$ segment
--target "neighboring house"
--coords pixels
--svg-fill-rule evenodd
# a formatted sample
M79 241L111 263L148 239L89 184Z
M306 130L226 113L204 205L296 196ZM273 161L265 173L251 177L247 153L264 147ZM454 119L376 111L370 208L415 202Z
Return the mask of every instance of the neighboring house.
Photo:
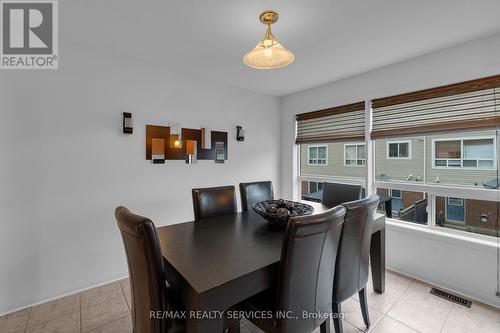
M483 131L479 133L448 134L423 137L407 138L399 140L375 140L375 180L383 181L439 183L445 185L484 188L498 188L497 176L499 148L495 131ZM302 145L300 152L301 156L301 176L306 177L318 178L325 177L330 181L343 180L364 180L366 166L364 143L360 142L337 143ZM494 202L448 197L436 197L436 223L447 227L489 234L494 234L498 206ZM424 193L392 189L377 189L378 193L392 197L393 215L398 216L399 212L412 213L408 209L417 203L418 209L425 209L426 204L421 201L426 198ZM322 187L321 182L302 181L302 195L320 191ZM420 212L419 216L424 216L424 212Z
M498 210L500 207L499 203L490 201L467 199L448 197L436 197L436 223L441 226L449 228L496 236L496 226L498 214Z
M303 145L301 151L301 175L322 176L344 178L364 178L365 170L365 154L364 143L357 142L349 143L336 143Z

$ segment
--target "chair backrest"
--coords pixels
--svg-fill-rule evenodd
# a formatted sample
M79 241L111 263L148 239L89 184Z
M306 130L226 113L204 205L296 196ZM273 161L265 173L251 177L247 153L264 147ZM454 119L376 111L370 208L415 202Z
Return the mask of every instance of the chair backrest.
M322 196L322 203L329 207L334 207L341 204L361 199L362 197L362 186L358 185L352 185L336 183L328 183L323 183Z
M192 189L193 204L195 220L198 220L212 217L233 214L237 213L237 210L235 194L235 186L220 186L222 187L202 188L198 188Z
M115 216L120 230L124 245L127 258L132 298L132 303L131 312L134 332L149 333L156 333L165 332L167 323L161 320L156 320L150 317L150 311L165 311L167 307L165 274L163 268L163 259L155 227L152 221L147 218L132 213L124 207L118 207L115 211Z
M259 202L267 200L274 200L273 186L271 181L261 181L262 182L239 183L240 189L242 208L243 211L251 211L253 204Z
M331 295L338 244L346 210L343 206L338 206L320 214L300 217L291 218L287 226L282 249L281 262L278 284L278 311L291 311L292 317L297 316L301 319L287 318L278 318L277 327L277 333L288 333L311 332L323 322L326 318L302 318L302 312L327 314L331 312Z
M338 250L333 288L333 302L339 303L347 299L360 291L366 284L368 280L369 258L371 239L374 217L379 201L378 195L372 195L368 197L357 201L345 203L344 206L347 210L345 217L345 221L342 228L342 232Z

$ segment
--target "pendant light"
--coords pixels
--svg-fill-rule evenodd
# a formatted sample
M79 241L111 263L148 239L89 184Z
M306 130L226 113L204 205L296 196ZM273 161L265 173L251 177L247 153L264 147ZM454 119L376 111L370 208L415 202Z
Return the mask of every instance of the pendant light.
M271 24L275 23L278 19L278 13L273 10L267 10L260 14L260 21L268 26L263 40L252 50L246 54L243 59L244 62L247 66L258 69L271 69L284 67L292 63L295 57L293 53L282 46L273 35L271 31Z

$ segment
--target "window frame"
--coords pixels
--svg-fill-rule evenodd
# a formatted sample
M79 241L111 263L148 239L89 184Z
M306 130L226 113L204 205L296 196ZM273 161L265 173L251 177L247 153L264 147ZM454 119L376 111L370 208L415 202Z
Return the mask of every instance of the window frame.
M386 159L391 160L411 160L412 158L412 141L410 140L390 140L386 142ZM408 144L408 156L406 157L399 157L400 147L399 145L401 144L404 143ZM390 144L397 144L398 146L398 157L390 157L389 152L390 152L389 148Z
M314 166L321 166L321 167L329 165L328 164L328 160L329 152L328 145L326 144L323 144L319 145L307 145L307 165ZM318 157L312 160L320 161L318 160L324 160L321 158L319 158L319 148L322 148L320 147L325 147L326 153L325 163L324 164L314 163L310 163L311 158L310 157L310 148L316 148L317 150Z
M496 137L492 135L487 135L485 136L457 137L443 138L432 138L431 142L432 156L432 162L431 169L452 170L465 170L488 171L493 171L497 170L497 154ZM469 141L472 140L492 140L493 150L493 157L491 158L474 159L464 158L464 141ZM460 158L436 158L436 142L446 142L448 141L460 141ZM479 161L489 161L491 160L494 167L490 168L479 167ZM464 160L473 160L477 161L477 167L473 167L463 166ZM448 166L448 160L460 161L460 166L452 167L454 166ZM436 160L447 160L447 166L436 166Z
M361 143L357 142L351 142L349 143L345 143L344 145L343 158L344 167L366 167L367 154L366 147L366 142ZM356 159L348 159L351 161L356 161L356 163L354 164L347 164L346 161L348 160L346 155L348 146L355 146L356 148ZM362 145L365 153L365 158L361 159L362 158L358 158L358 153L360 145L361 147ZM358 161L363 161L363 162L360 166L358 163Z

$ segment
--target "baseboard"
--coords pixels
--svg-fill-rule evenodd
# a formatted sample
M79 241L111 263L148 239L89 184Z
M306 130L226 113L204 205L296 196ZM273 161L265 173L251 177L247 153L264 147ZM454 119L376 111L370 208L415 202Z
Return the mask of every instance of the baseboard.
M5 312L0 312L0 317L35 306L42 304L59 299L65 297L77 294L88 290L119 281L123 279L128 278L128 275L122 277L114 279L101 283L70 292L54 297L27 305L22 307L9 310Z
M4 312L0 313L0 317L6 315L32 307L68 296L76 294L114 282L119 281L128 277L128 275L111 280L91 286L64 294L51 298L28 305L18 308ZM391 271L411 278L417 280L422 281L430 285L444 289L450 292L455 293L470 299L476 302L483 303L496 308L500 308L498 305L484 300L480 300L475 297L453 289L448 287L437 284L433 281L429 281L420 277L415 276L406 272L401 271L392 267L386 267L386 269Z
M495 308L500 309L499 303L490 302L486 297L481 297L481 299L476 296L471 295L447 286L440 284L435 281L431 281L399 270L392 267L386 267L386 269L394 272L411 278L417 280L424 282L434 287L437 287L458 295L462 296L475 302L482 303Z

